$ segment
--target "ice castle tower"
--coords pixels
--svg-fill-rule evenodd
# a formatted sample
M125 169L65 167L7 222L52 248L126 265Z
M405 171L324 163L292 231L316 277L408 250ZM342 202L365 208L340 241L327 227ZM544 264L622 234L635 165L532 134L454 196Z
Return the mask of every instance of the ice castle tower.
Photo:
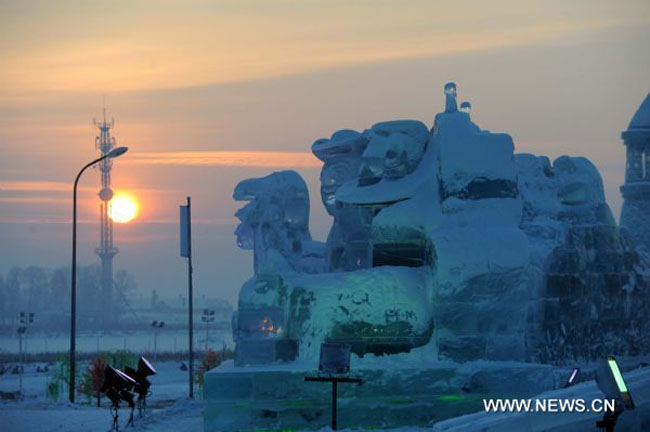
M650 94L648 94L634 115L626 131L622 132L622 138L627 149L627 159L625 177L625 184L620 187L624 201L620 221L620 226L625 229L627 237L641 253L648 257L650 252L650 107Z

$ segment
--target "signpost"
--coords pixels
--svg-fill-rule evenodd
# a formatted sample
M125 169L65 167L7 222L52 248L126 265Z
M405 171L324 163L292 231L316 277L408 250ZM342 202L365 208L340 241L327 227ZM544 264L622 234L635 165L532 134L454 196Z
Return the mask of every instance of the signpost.
M304 377L304 381L311 382L332 382L332 423L331 427L333 430L337 430L337 388L339 382L344 383L355 383L359 385L363 383L363 380L360 378L349 377L323 376L325 377L317 376L308 376Z
M188 268L188 297L189 319L189 396L193 399L193 322L193 298L192 275L191 231L191 203L189 195L185 206L180 206L180 256L187 258Z
M351 346L348 344L333 342L325 342L321 344L319 364L319 375L315 376L308 376L304 377L304 381L309 382L332 382L332 429L337 431L337 395L338 383L354 383L359 385L363 384L363 380L360 378L346 376L350 371L350 364Z

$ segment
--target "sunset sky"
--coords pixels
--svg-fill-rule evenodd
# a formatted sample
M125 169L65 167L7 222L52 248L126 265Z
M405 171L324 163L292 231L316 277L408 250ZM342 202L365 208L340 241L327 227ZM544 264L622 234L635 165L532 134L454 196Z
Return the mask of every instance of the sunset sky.
M482 128L511 133L517 150L556 157L563 154L588 156L602 173L609 203L618 218L621 202L618 186L623 182L624 148L619 136L650 88L650 3L646 1L515 1L465 2L354 0L118 1L0 1L0 274L14 265L52 267L70 264L71 184L78 169L95 156L93 118L101 118L104 95L109 118L115 117L114 137L131 150L114 162L113 189L130 193L140 202L140 216L128 224L115 225L116 268L132 271L145 298L155 288L165 296L185 294L186 268L178 253L178 206L191 194L193 202L196 288L199 295L222 296L234 303L241 284L252 275L252 253L236 249L234 212L241 206L230 198L238 180L289 168L298 170L309 184L312 202L311 229L315 239L325 240L331 221L323 211L318 192L319 161L309 153L312 141L344 128L362 130L383 119L414 118L431 126L435 114L443 109L443 84L455 80L462 100L472 101L472 117ZM99 262L93 251L99 242L98 171L89 169L81 181L79 262L83 265Z

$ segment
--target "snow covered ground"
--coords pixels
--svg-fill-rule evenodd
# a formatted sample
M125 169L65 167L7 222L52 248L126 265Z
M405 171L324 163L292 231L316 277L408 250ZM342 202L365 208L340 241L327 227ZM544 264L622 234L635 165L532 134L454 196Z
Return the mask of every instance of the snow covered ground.
M98 408L81 396L77 405L67 403L65 390L57 402L49 401L44 394L47 374L36 372L37 364L28 364L23 377L24 398L21 402L0 400L0 431L37 431L41 432L56 431L83 432L109 430L111 420L105 398L102 407ZM190 432L203 430L203 404L199 396L195 401L188 398L187 371L181 371L177 362L162 362L156 365L159 374L152 377L152 394L148 401L149 410L145 418L136 420L135 426L129 430L165 432L177 431ZM595 430L592 426L598 416L594 414L584 415L551 413L547 414L501 414L480 412L475 414L447 420L434 426L434 431L446 432L495 431L546 431ZM650 424L650 368L645 367L625 374L631 392L635 400L636 410L621 415L619 431L640 431ZM569 388L541 394L539 398L583 398L587 400L603 397L592 380ZM7 373L0 376L0 391L5 392L17 391L19 384L19 376ZM420 432L431 429L397 428L391 432ZM128 416L128 409L122 408L120 412L120 424L124 425ZM328 432L330 428L324 428L320 432ZM200 397L200 390L196 390Z
M438 422L433 428L433 432L471 432L524 431L528 432L543 431L564 432L597 430L595 426L596 422L604 417L602 413L589 412L580 413L572 412L546 412L506 413L481 412ZM624 374L626 382L635 405L634 410L624 411L618 419L616 431L642 432L650 430L650 367L644 367ZM570 400L583 399L589 409L593 400L605 398L603 394L592 380L566 388L543 393L532 399L549 400Z
M102 407L97 408L83 396L78 396L78 404L72 405L67 402L67 393L64 389L58 401L54 402L47 399L44 393L48 374L36 372L37 364L30 364L26 366L23 378L23 389L25 396L22 401L0 401L0 431L68 431L72 432L109 430L111 419L107 406L107 399L102 399ZM202 404L200 400L192 400L188 398L188 372L179 370L179 364L175 362L164 362L156 365L159 374L152 377L152 394L148 400L148 411L145 418L137 419L134 430L153 431L201 431L203 427ZM19 376L7 373L0 377L0 392L13 392L19 388ZM129 412L128 408L122 408L119 413L120 424L125 425Z
M110 417L107 409L84 406L71 406L67 404L45 404L38 406L28 406L13 409L3 406L0 410L0 420L3 430L20 432L25 431L62 431L73 432L109 430L111 423ZM150 412L145 419L137 419L135 425L131 430L168 432L177 431L199 431L203 430L201 402L185 399L181 399L170 408ZM120 424L124 426L126 412L120 415Z

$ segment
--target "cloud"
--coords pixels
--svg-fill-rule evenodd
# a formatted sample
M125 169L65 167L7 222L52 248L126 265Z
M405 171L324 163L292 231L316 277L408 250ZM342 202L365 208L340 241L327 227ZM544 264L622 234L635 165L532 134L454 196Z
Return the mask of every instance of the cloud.
M38 181L24 180L22 181L0 181L0 192L23 192L27 193L34 192L61 192L72 193L73 183L50 181ZM140 187L119 187L114 191L119 192L123 190L135 192L145 192L149 193L154 192L162 193L177 192L175 189ZM89 192L98 192L100 187L84 186L78 186L78 191Z
M134 153L130 158L126 158L120 163L135 165L165 165L188 166L222 166L268 168L320 168L323 164L309 152L284 152L262 151L183 151L179 152L154 152Z
M609 27L648 23L647 0L619 2L613 7L606 1L574 1L549 0L533 5L513 0L478 2L470 7L452 2L411 1L406 9L401 2L336 1L322 2L271 2L260 0L245 2L184 2L182 7L171 2L152 9L146 0L108 3L99 15L91 2L60 0L47 7L47 1L35 7L26 1L0 7L0 24L8 37L0 38L4 66L0 71L4 89L0 96L20 97L29 91L96 91L98 82L105 91L118 91L183 87L256 80L393 59L434 56L453 53L562 42ZM103 23L111 21L113 31L106 32Z
M51 197L0 197L0 203L15 204L60 204L62 200L57 198Z
M60 225L70 226L71 222L71 217L40 217L36 218L8 217L4 218L0 217L0 224L25 225L37 224ZM234 227L238 225L239 221L233 217L228 218L224 217L206 218L192 218L192 225L197 226L201 225L208 226L221 226ZM153 219L143 220L139 219L127 225L140 226L148 226L165 225L178 226L179 219L170 218L166 219ZM97 218L89 219L78 218L77 224L90 225L98 225ZM128 229L130 226L124 225L121 229ZM174 236L177 236L177 231L173 230ZM1 203L3 198L0 198Z
M0 191L38 192L72 192L72 183L49 181L0 181ZM82 186L77 188L80 190L95 190L96 188Z

